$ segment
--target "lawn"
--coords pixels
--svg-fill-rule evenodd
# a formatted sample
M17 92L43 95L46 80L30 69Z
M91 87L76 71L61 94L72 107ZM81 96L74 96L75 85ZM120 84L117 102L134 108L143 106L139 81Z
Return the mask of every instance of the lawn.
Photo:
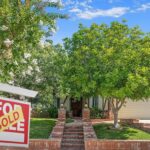
M31 119L30 130L30 137L31 139L35 138L33 139L38 139L42 138L43 139L47 139L49 136L52 130L55 125L56 121L55 119L51 119L39 118L33 118Z
M123 126L122 129L118 129L118 130L112 128L112 124L101 124L97 125L94 125L94 129L96 133L98 139L119 139L134 140L150 140L150 134L146 132L142 131L138 129L133 128L128 126Z

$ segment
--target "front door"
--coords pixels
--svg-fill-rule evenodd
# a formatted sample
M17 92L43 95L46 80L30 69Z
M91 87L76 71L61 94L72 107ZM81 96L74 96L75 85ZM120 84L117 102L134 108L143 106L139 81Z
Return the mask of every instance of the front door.
M71 108L73 117L81 117L82 115L82 98L81 100L77 100L73 98L71 100Z

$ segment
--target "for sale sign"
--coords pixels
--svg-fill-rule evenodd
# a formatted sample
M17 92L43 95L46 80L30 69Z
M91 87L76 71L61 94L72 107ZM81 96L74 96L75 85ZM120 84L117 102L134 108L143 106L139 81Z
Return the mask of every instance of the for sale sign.
M6 98L0 98L0 145L3 146L11 146L24 147L28 147L29 140L30 116L30 112L31 108L30 103L20 101Z

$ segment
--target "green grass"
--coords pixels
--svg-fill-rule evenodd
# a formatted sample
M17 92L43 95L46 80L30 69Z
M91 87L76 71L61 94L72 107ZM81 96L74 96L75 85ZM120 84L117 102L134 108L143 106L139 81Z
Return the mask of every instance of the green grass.
M94 129L96 133L98 139L119 139L134 140L150 140L150 133L145 132L141 130L137 129L127 126L123 126L122 129L115 129L111 128L112 126L112 124L100 124L98 125L94 125Z
M49 136L52 130L55 125L56 121L55 119L51 119L39 118L33 118L31 119L30 128L30 138L33 139L33 138L36 139L41 139L39 138L43 139L47 139Z

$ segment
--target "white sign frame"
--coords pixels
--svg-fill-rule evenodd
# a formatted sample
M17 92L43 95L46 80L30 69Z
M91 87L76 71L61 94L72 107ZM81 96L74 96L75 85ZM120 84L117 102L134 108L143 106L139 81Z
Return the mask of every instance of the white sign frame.
M13 86L8 84L0 83L0 91L14 94L25 96L34 98L38 93L37 91L29 90L24 88Z

